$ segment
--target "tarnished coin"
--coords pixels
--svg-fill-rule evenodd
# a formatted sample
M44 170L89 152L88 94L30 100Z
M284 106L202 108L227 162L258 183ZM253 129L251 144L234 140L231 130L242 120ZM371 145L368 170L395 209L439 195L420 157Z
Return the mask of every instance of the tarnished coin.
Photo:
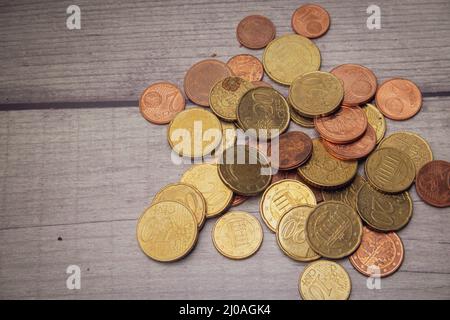
M342 258L351 254L357 249L360 244L362 235L362 223L360 217L352 207L342 202L334 201L324 201L316 206L309 216L306 222L306 237L309 244L314 251L323 256L332 259L337 259Z
M205 109L197 107L185 110L176 115L169 125L167 135L168 141L172 149L179 155L194 158L202 157L209 154L217 147L218 147L222 139L222 128L219 119L212 113ZM208 140L203 136L208 132Z
M263 87L274 88L270 84L264 81L252 81L252 83L254 86L255 87Z
M422 104L422 95L419 88L412 81L398 78L394 78L386 81L380 85L375 98L376 105L381 112L387 117L394 120L405 120L410 118L419 112Z
M436 160L426 163L418 172L416 180L416 190L421 199L428 204L438 207L450 207L450 163L442 160Z
M357 198L357 194L359 190L366 181L364 178L357 174L351 184L344 188L332 191L328 191L322 190L322 194L324 201L339 201L344 203L350 206L355 210L357 210L357 204L356 206Z
M343 87L340 80L330 73L319 71L315 71L303 75L295 79L289 89L289 100L293 108L301 115L305 117L312 118L318 116L325 116L331 114L339 109L343 96Z
M292 107L290 107L290 110L291 120L297 124L303 127L308 128L314 128L314 122L312 118L308 118L301 115Z
M259 59L252 55L248 54L242 54L232 57L227 63L228 67L230 68L234 75L243 79L250 82L259 81L263 78L264 72L263 66Z
M312 261L320 258L320 256L311 249L305 238L305 221L314 207L307 205L301 205L293 208L283 215L280 220L276 229L277 243L286 255L297 261Z
M205 220L206 214L206 202L202 194L194 187L190 185L182 183L176 183L167 185L156 194L152 202L153 203L164 201L176 201L182 204L190 209L195 216L199 228L201 228Z
M305 133L298 131L289 131L279 136L278 142L272 141L268 149L268 153L270 157L272 167L276 167L281 170L289 170L298 167L307 161L311 157L313 147L311 138ZM272 150L278 150L278 152L272 152Z
M140 217L137 225L137 240L143 252L152 259L163 262L168 262L177 260L182 258L190 252L194 246L196 242L198 234L197 221L190 209L178 202L170 201L163 201L154 204L147 209Z
M263 233L261 225L257 218L247 212L239 211L232 211L220 217L215 224L212 231L212 236L213 244L220 253L226 257L232 259L244 259L254 254L261 246L263 238Z
M187 72L184 79L184 90L187 96L192 102L201 106L209 106L209 96L212 88L217 82L229 76L233 75L229 67L224 63L218 60L212 59L207 59L196 63Z
M192 185L201 192L206 202L206 206L207 210L206 214L206 218L210 218L218 215L225 211L229 206L233 198L233 192L222 181L219 176L217 166L216 164L199 164L193 166L185 172L181 178L181 182Z
M397 149L391 148L382 148L374 151L368 158L365 163L365 170L368 180L374 187L383 192L390 193L398 193L407 190L413 182L415 177L415 167L413 162L407 154Z
M274 25L271 20L266 17L259 15L252 15L244 18L238 25L236 31L237 38L240 43L244 46L251 49L260 49L266 47L269 42L275 38L276 30Z
M309 72L315 71L319 70L321 62L320 52L316 45L309 39L299 35L293 34L288 34L278 38L269 43L264 52L262 60L265 70L271 79L281 84L290 85L296 78Z
M404 256L404 250L402 242L399 236L395 232L383 233L376 232L364 227L361 245L349 259L354 268L363 275L370 277L385 277L394 273L402 264Z
M249 199L249 197L236 194L235 194L232 201L231 206L232 207L238 206L243 203L247 200Z
M296 180L286 179L288 180L282 180L271 185L264 193L260 201L260 213L264 222L271 231L275 232L279 221L286 212L299 205L309 205L313 206L316 205L316 200L314 195L308 186Z
M351 290L351 281L349 275L342 266L334 262L326 260L321 260L310 263L305 268L299 279L299 291L303 300L346 300L349 298Z
M318 5L312 4L306 4L296 9L292 16L291 20L291 24L294 31L299 34L308 38L317 38L321 36L326 33L329 28L330 24L330 17L327 11L322 7Z
M238 77L228 77L216 83L212 89L209 97L211 110L219 117L227 121L233 121L237 120L237 113L236 113L239 102L242 96L250 89L254 87L250 82Z
M359 190L356 197L356 201L357 211L361 218L372 228L383 232L394 231L401 229L410 221L413 210L413 204L408 192L407 191L396 194L388 194L380 192L375 189L368 183L364 183Z
M377 89L377 79L374 73L366 67L355 64L343 64L331 70L331 73L343 81L344 89L344 93L343 104L349 106L355 106L363 104L371 100L375 94Z
M368 121L368 122L374 129L376 133L377 140L376 143L378 144L383 138L385 134L386 130L386 124L385 119L382 113L372 104L367 103L363 108L366 114Z
M185 99L179 88L174 84L167 82L159 82L151 85L145 89L140 98L139 103L140 112L145 119L156 124L165 124L170 122L175 116L178 113L185 108Z

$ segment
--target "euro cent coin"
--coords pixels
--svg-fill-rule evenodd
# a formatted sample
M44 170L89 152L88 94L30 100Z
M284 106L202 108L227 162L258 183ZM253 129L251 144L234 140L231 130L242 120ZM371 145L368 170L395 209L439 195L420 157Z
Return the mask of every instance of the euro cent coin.
M296 9L292 16L291 20L291 24L294 31L299 34L308 38L317 38L321 36L327 32L329 28L330 24L330 17L327 11L322 7L318 5L312 4L306 4Z
M438 207L450 207L450 163L442 160L436 160L426 163L419 171L416 181L416 190L421 199L428 204Z

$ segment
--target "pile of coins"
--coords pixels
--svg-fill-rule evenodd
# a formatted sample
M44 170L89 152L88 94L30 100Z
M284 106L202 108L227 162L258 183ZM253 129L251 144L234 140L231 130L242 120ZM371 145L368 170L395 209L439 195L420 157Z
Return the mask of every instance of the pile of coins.
M434 160L428 143L414 132L396 132L385 138L386 118L406 121L421 110L422 98L419 88L409 80L397 78L387 80L378 86L375 74L369 68L355 64L342 64L328 72L320 71L321 58L319 49L311 39L325 35L330 25L330 17L327 11L318 5L308 4L300 7L293 13L291 21L294 33L277 37L274 24L266 17L257 15L245 17L237 26L237 41L249 49L265 49L261 60L247 53L234 56L227 63L214 59L203 60L193 65L184 77L184 93L197 107L185 109L186 101L180 88L168 82L154 83L144 91L140 99L140 110L144 118L155 124L168 124L168 141L175 154L190 159L210 159L194 165L183 174L180 181L162 188L140 218L137 227L137 238L142 251L154 260L165 262L181 259L192 250L205 220L220 216L213 227L212 240L218 252L231 259L244 259L256 253L263 240L263 229L258 219L244 211L226 211L232 206L238 206L248 198L262 193L259 210L264 223L275 235L280 249L289 257L297 261L310 262L300 276L298 286L302 299L348 299L351 289L350 277L342 266L330 260L348 257L355 269L364 275L384 277L394 273L401 265L404 255L402 241L395 232L406 226L412 217L413 205L408 189L415 183L418 195L428 204L439 207L450 207L450 162ZM287 131L291 120L302 127L315 129L320 137L312 139L302 131ZM262 80L265 72L276 83L289 87L287 97ZM237 137L242 131L253 139L238 143ZM364 160L365 177L358 174L358 163ZM210 134L211 130L220 131L219 137Z

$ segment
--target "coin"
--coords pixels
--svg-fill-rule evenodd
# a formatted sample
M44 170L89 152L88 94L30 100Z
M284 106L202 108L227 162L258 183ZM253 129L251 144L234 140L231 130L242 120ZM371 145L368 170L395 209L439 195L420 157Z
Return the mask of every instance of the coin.
M274 174L272 176L271 184L275 183L282 180L290 179L295 180L299 180L299 177L296 169L292 170L279 170Z
M268 152L271 161L272 167L277 168L280 170L289 170L298 167L307 161L310 157L312 153L312 139L306 134L299 131L289 131L279 136L278 141L272 141L268 148ZM272 152L273 150L277 150L277 152Z
M180 259L189 253L193 248L196 242L198 234L197 221L190 209L180 203L172 201L163 201L154 204L147 208L138 220L137 229L137 239L141 249L146 255L155 260L163 262L168 262Z
M199 164L193 166L185 172L181 178L182 183L190 184L200 191L205 199L207 211L206 214L206 218L210 218L219 215L227 209L233 198L233 193L222 181L219 176L216 164Z
M275 232L279 221L286 212L299 205L316 205L316 200L312 191L304 184L296 180L287 179L272 184L264 193L260 201L260 213L264 222L271 231Z
M271 20L266 17L259 15L250 15L241 20L237 27L236 33L238 41L244 46L250 49L260 49L266 47L269 42L275 37L276 31L275 27Z
M212 113L202 108L197 107L185 110L177 114L176 116L169 125L167 135L170 146L178 155L194 158L202 157L211 153L220 143L222 139L222 129L221 124L217 117ZM208 133L208 138L205 137L205 133Z
M224 63L218 60L212 59L207 59L196 63L186 73L184 80L184 90L189 99L194 103L203 106L209 106L209 97L212 87L219 81L229 76L233 75L229 67Z
M318 116L323 116L331 114L339 109L343 96L343 87L339 79L330 73L320 71L316 71L305 74L302 76L295 79L289 89L289 100L293 108L301 115L305 117L312 118Z
M362 185L366 183L366 181L364 178L357 174L351 184L341 189L332 191L328 191L322 190L322 196L325 201L339 201L344 203L350 206L355 210L357 210L357 206L356 204L357 198L357 194Z
M383 233L376 232L364 227L361 245L349 259L354 268L363 275L370 277L378 276L379 277L385 277L391 275L399 268L403 261L404 255L404 250L402 242L399 236L395 232Z
M232 146L236 143L237 139L237 134L236 127L233 123L224 121L221 121L222 131L222 140L221 147L218 151L216 148L217 154L221 155L223 151Z
M291 19L291 24L294 31L299 34L308 38L317 38L321 36L326 33L329 28L330 24L330 17L327 11L322 7L318 5L312 4L306 4L296 9Z
M165 124L170 122L178 112L182 111L185 107L185 98L177 86L168 82L159 82L151 85L145 89L140 98L139 103L140 112L145 119L156 124Z
M422 104L422 95L419 88L412 81L405 79L395 78L386 81L380 85L375 97L375 103L379 110L387 117L394 120L405 120L410 118L419 112Z
M331 115L324 117L318 117L314 119L315 128L322 138L336 144L343 144L352 142L360 138L366 131L368 124L367 117L364 111L359 107L352 107L342 106L339 111Z
M314 195L316 199L316 202L319 203L323 201L324 201L322 194L322 190L312 185L306 181L303 177L299 175L297 170L296 169L292 170L296 172L296 179L302 183L306 185L310 188ZM290 172L288 171L278 171L281 172Z
M349 298L351 290L351 281L349 275L342 266L334 262L326 260L320 260L308 264L305 268L299 279L299 291L303 300L345 300Z
M309 72L315 71L319 70L321 61L320 52L316 45L312 41L305 37L294 34L288 34L275 39L269 43L264 51L262 60L265 71L272 80L284 85L290 85L296 78Z
M368 120L368 124L370 124L374 129L376 133L377 140L376 142L377 144L381 141L385 134L386 130L386 124L385 119L382 113L372 104L367 103L363 108L366 114Z
M254 86L255 87L263 87L274 88L269 83L262 81L252 81L252 83Z
M314 207L307 205L301 205L293 208L284 214L281 218L276 229L277 243L286 255L297 261L303 261L303 262L315 260L321 257L311 249L305 238L305 221Z
M226 257L232 259L244 259L249 257L255 253L261 246L263 238L263 232L260 222L253 216L247 212L239 211L232 211L220 217L215 224L212 231L212 236L213 244L220 253Z
M235 146L224 151L218 165L218 172L220 177L225 184L226 185L237 194L248 196L255 195L266 189L270 183L271 179L271 171L269 162L266 157L255 148L250 147L246 145L233 145Z
M356 174L357 170L357 161L343 161L333 157L328 153L319 139L313 139L313 152L311 157L307 163L298 169L299 175L305 179L310 184L319 188L330 189L341 187L350 182Z
M414 164L408 155L394 148L382 148L374 151L367 159L365 165L365 170L368 180L374 187L383 192L390 193L398 193L404 191L410 187L414 180L415 176L415 169Z
M312 118L310 118L304 117L298 113L293 107L290 107L290 110L291 120L297 124L303 127L308 128L314 128L314 122Z
M212 110L216 115L224 120L228 121L232 121L237 120L237 115L236 113L237 107L242 96L250 89L254 87L250 82L245 80L241 78L232 76L219 81L215 84L211 91L209 99L209 104Z
M396 132L387 137L380 142L379 148L391 147L399 150L407 154L411 159L414 163L416 169L416 174L424 164L434 159L433 157L431 149L429 145L422 137L415 133L406 131L399 131L401 132Z
M307 240L312 249L319 254L327 258L336 259L340 259L353 253L360 245L362 233L362 223L360 217L352 207L342 202L334 201L324 201L316 206L306 221L305 227Z
M236 194L235 194L232 201L231 206L232 207L238 206L243 203L247 200L249 199L249 197Z
M239 125L248 134L256 137L265 139L274 138L288 129L290 118L289 107L286 100L279 92L272 88L262 87L258 87L249 90L242 96L237 109L237 117Z
M388 194L380 192L375 189L368 183L364 183L359 190L356 197L356 203L357 211L361 218L372 228L384 232L400 230L402 228L410 221L412 215L413 205L412 201L407 191L396 194Z
M199 230L202 227L205 220L206 212L206 202L202 194L197 189L190 185L182 183L176 183L174 184L170 184L166 186L157 193L153 199L152 204L163 201L175 201L180 203L191 210L194 215L196 219Z
M264 72L263 66L259 59L252 55L248 54L241 54L233 57L227 62L228 67L230 68L234 75L243 79L251 82L255 81L259 81L263 78Z
M437 207L450 207L450 163L442 160L436 160L426 163L418 172L416 180L416 189L417 193L424 202Z
M343 81L344 89L344 93L343 104L349 106L355 106L366 103L372 99L377 89L377 79L374 73L366 67L355 64L343 64L331 70L331 73Z

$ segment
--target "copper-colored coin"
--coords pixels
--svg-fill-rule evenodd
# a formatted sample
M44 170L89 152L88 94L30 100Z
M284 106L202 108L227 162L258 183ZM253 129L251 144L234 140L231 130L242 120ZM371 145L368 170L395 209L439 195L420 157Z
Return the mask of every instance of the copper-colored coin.
M279 136L278 141L272 141L268 149L268 153L271 158L271 163L272 167L277 167L281 170L288 170L296 168L306 162L312 154L312 139L306 134L299 131L290 131ZM272 151L278 149L278 154Z
M252 81L252 84L256 87L267 87L272 88L272 84L271 86L269 83L262 81Z
M376 105L383 114L387 117L394 120L404 120L412 117L419 112L422 104L422 95L419 88L410 80L398 78L394 78L386 81L378 88L375 99Z
M401 240L397 234L393 232L385 233L376 232L364 227L363 230L363 234L360 247L353 254L349 259L354 268L359 272L368 277L373 276L385 277L391 275L399 268L403 261L404 255L404 248Z
M145 119L156 124L167 124L174 118L176 114L185 108L185 99L179 88L174 84L167 82L158 82L160 83L155 83L146 88L142 94L139 101L140 112Z
M263 16L259 15L252 15L246 17L238 24L236 32L238 41L244 46L251 49L260 49L265 47L269 42L275 38L276 30L274 25L271 20Z
M347 144L335 144L325 140L323 140L323 144L329 153L333 155L333 156L342 160L357 160L365 157L371 153L376 145L376 134L374 129L368 124L366 131L361 138L351 143Z
M314 194L316 198L317 203L324 201L321 190L311 185L304 179L299 175L296 169L292 170L278 170L276 174L272 175L271 185L281 180L289 179L293 180L297 180L308 186Z
M263 78L264 72L263 66L259 59L252 55L248 54L241 54L233 57L227 62L227 66L230 68L234 75L248 81L259 81Z
M322 7L318 5L312 4L303 5L296 10L292 16L291 20L291 24L294 31L299 34L309 38L316 38L321 36L326 33L329 28L330 24L330 17L327 11Z
M369 69L363 66L355 64L343 64L333 69L331 73L343 81L344 89L343 105L354 106L359 105L367 102L371 100L375 94L377 87L377 79L374 73Z
M422 167L419 171L416 178L416 190L421 199L428 204L438 207L450 207L450 163L442 160L435 160L429 162Z
M239 205L245 202L249 197L241 195L235 194L234 194L233 201L232 199L231 207L234 207Z
M322 138L336 144L341 144L353 142L362 136L366 131L368 124L367 116L363 110L359 107L352 107L342 106L339 111L329 116L315 118L314 122L315 128Z
M209 106L209 94L214 85L219 81L229 76L233 76L231 69L224 63L218 60L212 59L206 59L194 64L187 72L184 79L184 89L186 94L191 101L201 106Z

